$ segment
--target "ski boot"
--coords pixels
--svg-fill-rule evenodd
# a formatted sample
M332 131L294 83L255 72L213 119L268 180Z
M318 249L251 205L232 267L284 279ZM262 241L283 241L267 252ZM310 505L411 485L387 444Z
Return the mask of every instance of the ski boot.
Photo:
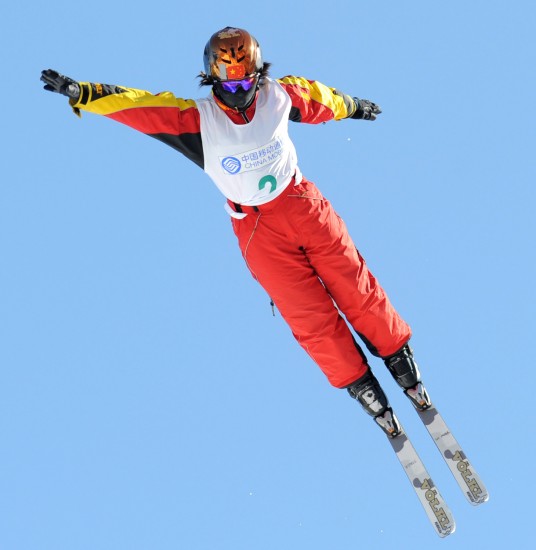
M411 348L406 344L403 348L396 353L384 359L385 364L399 386L403 389L405 393L417 410L423 411L431 407L432 404L427 392L421 380L420 373L417 365L414 360Z
M370 370L367 373L347 388L348 393L361 404L364 409L390 438L394 438L401 433L401 427L398 420L389 404L388 400L378 381Z

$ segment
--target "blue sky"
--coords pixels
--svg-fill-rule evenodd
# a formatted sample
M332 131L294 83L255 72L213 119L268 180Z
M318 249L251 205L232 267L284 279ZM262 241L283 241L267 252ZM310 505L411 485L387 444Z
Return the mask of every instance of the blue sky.
M527 548L531 547L533 467L534 309L535 55L533 2L484 1L331 2L322 8L305 2L213 2L113 3L97 0L86 6L67 2L7 4L0 8L2 127L2 175L0 186L0 549L5 550L313 550L363 548ZM252 280L243 263L220 194L202 171L170 148L109 120L85 114L79 121L62 98L42 91L38 73L49 66L77 79L125 85L192 98L206 94L196 86L204 44L213 31L227 25L244 26L258 38L275 77L294 73L380 103L383 113L376 122L346 121L319 126L291 125L302 172L319 186L344 218L360 251L414 332L412 344L430 394L491 491L491 501L476 509L467 504L411 407L377 359L371 362L400 418L457 519L457 532L444 541L436 537L382 433L345 393L332 388L294 340L279 314L273 318L266 293Z

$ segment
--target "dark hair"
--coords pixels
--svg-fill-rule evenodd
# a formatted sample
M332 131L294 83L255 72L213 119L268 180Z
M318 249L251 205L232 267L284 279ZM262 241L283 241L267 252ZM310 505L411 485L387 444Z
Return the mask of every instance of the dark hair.
M200 79L199 87L206 86L213 86L218 80L210 75L208 75L203 71L196 77ZM264 79L269 76L269 69L272 64L268 62L264 62L262 68L260 72L259 86L261 86L265 83Z

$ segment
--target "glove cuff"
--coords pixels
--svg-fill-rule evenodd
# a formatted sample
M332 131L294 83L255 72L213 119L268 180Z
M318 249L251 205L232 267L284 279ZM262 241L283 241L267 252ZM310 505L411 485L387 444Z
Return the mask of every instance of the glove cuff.
M359 98L355 97L353 97L353 99L355 103L355 107L356 107L354 112L351 116L350 118L355 119L363 119L364 114L364 110L360 102Z

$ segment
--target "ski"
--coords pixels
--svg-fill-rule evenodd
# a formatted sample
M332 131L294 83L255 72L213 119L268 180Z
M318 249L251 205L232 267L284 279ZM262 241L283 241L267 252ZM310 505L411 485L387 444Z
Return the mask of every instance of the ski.
M486 502L489 498L488 491L473 466L470 462L459 444L448 428L443 418L433 405L423 411L416 408L418 414L441 454L460 488L469 502L473 505L478 505Z
M348 388L348 393L361 404L366 413L370 415L386 436L406 474L431 524L440 537L446 537L455 531L455 522L452 514L446 503L432 479L416 450L406 434L393 410L389 405L387 397L373 373L369 371L356 383ZM428 400L427 404L431 404Z
M449 535L455 531L455 522L451 512L436 486L414 447L401 426L399 433L394 437L387 436L389 441L398 459L405 471L407 476L413 487L417 496L423 507L429 520L439 536L443 538Z

